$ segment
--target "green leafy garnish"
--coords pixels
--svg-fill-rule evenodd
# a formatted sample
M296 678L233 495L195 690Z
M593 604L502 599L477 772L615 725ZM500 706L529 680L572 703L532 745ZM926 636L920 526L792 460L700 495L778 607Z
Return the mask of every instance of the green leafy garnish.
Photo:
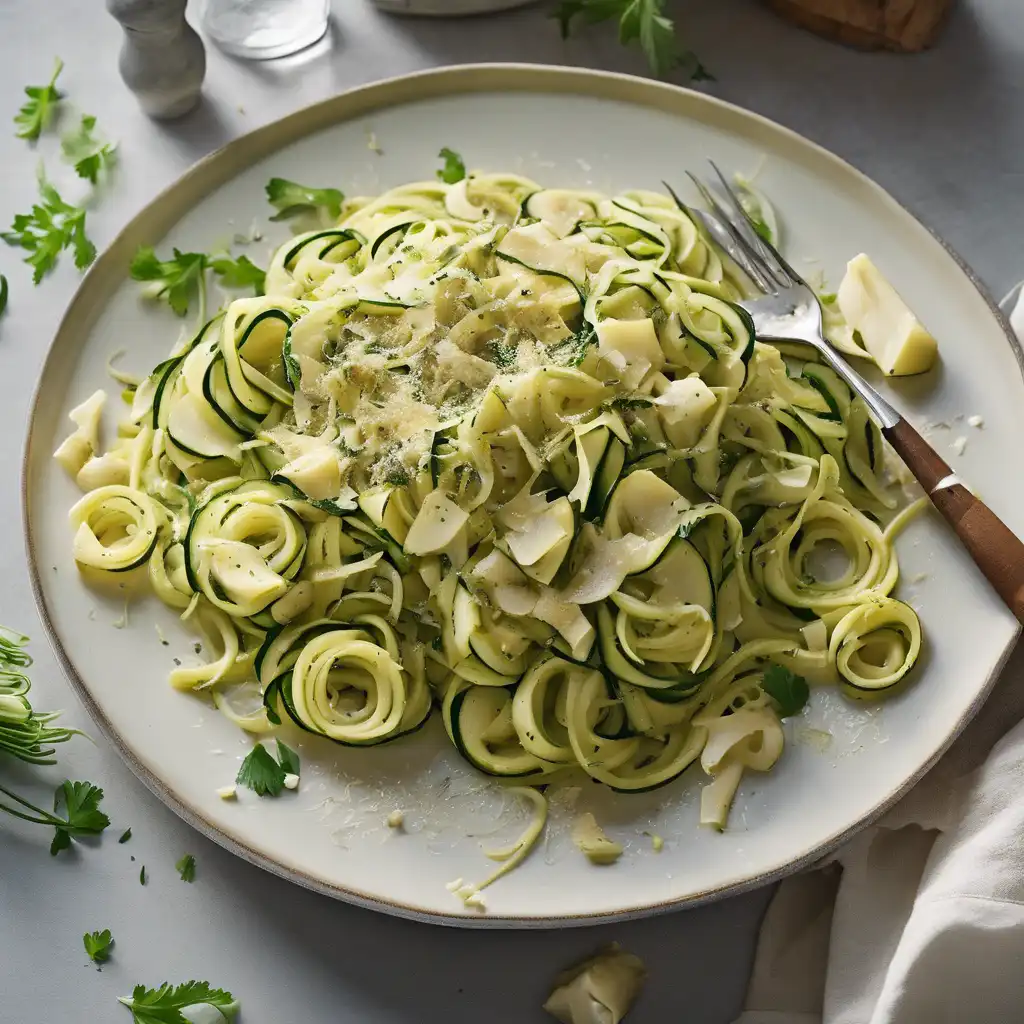
M579 330L551 347L550 354L554 362L565 366L576 367L582 363L590 348L597 340L595 328L588 322L584 322Z
M95 184L101 171L110 169L116 159L116 146L99 140L93 134L97 118L90 115L83 115L79 127L74 131L63 136L61 143L64 158L72 165L79 176Z
M41 133L48 125L56 107L63 95L56 87L55 83L64 66L60 58L56 58L54 71L49 83L44 86L27 86L24 90L28 99L14 119L18 137L34 141L38 139Z
M277 756L281 767L287 774L300 775L300 758L296 751L295 751L279 740L277 742Z
M130 275L135 280L153 283L156 297L165 297L173 310L180 316L184 316L193 298L199 295L204 283L204 275L207 265L207 256L202 253L183 253L175 247L172 260L162 261L157 257L152 247L144 246L138 249L130 265Z
M252 790L260 796L268 795L277 796L284 787L285 771L281 766L261 744L257 744L242 763L236 777L236 783Z
M204 1006L211 1007L219 1012L221 1019L229 1021L237 1015L240 1005L228 991L211 988L208 982L190 981L177 987L166 983L155 989L148 989L142 985L135 986L131 997L122 997L118 1000L132 1011L134 1024L188 1024L189 1020L181 1010Z
M264 292L265 282L265 271L258 267L245 255L241 255L236 259L226 256L213 257L210 261L211 268L220 278L222 283L225 287L237 289L252 287L255 295L259 295Z
M104 963L109 959L110 949L114 943L110 930L106 929L101 932L97 931L83 935L83 942L86 953L94 963Z
M34 268L33 281L37 284L55 266L60 252L71 247L75 264L79 270L89 266L95 258L96 250L85 231L86 209L66 203L40 173L39 182L41 202L33 206L31 213L15 215L10 231L0 235L8 244L20 247L30 252L24 261Z
M589 23L618 19L619 39L624 46L638 40L652 70L662 78L675 68L683 69L692 80L706 80L714 78L703 66L692 51L686 48L677 37L673 21L663 15L664 0L564 0L553 15L559 22L563 39L569 36L573 21L578 17Z
M64 818L55 824L56 830L50 850L52 856L61 850L70 848L72 837L100 834L110 823L108 816L98 808L103 796L103 790L91 783L66 780L54 793L54 814L56 815L62 803L64 807Z
M302 185L285 179L274 177L266 184L266 193L269 202L278 212L269 219L273 221L285 220L306 212L322 210L334 221L339 218L344 195L340 190L333 188L316 188Z
M125 830L119 838L117 843L122 844L126 843L132 838L132 830L130 826L129 828Z
M0 316L2 316L6 310L8 302L9 292L9 288L8 281L5 275L0 274Z
M779 715L783 718L798 714L806 704L809 698L809 687L805 678L794 673L788 668L772 663L765 671L761 686L763 690L771 696L778 706Z
M195 876L195 868L196 864L194 856L190 854L185 854L182 858L177 861L175 866L183 882L193 883Z
M139 879L140 885L145 885L147 880L146 871L145 865L142 865L140 869Z
M278 739L277 744L277 761L262 744L257 744L242 762L236 778L236 783L252 790L260 796L278 796L285 787L286 776L300 774L300 760L298 754Z
M444 146L439 153L439 157L444 161L443 167L436 172L439 179L448 184L453 184L466 178L466 169L462 157L457 153Z

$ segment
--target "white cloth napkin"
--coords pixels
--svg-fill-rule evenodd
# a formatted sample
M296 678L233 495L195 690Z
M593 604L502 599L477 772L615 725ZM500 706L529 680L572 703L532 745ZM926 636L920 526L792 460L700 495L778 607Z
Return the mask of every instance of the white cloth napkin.
M734 1024L1010 1024L1024 1020L1024 644L1012 656L992 696L976 718L926 778L876 824L839 851L828 866L783 881L764 918L744 1011ZM1016 333L1024 340L1024 288L1010 318Z

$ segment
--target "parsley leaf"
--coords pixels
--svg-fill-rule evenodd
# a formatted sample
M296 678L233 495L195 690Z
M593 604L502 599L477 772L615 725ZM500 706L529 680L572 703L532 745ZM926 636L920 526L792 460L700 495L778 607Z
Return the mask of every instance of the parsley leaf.
M103 790L88 782L74 782L67 780L55 790L54 803L55 816L63 802L65 818L55 825L56 831L50 849L51 855L55 855L61 850L70 848L72 837L100 834L110 823L108 816L98 808L103 796Z
M78 129L63 136L61 143L63 156L74 168L78 176L96 185L100 170L109 170L116 159L116 146L96 139L92 133L96 123L96 117L89 115L83 115Z
M130 826L129 828L125 830L119 838L118 841L119 844L123 844L127 842L131 839L132 835L132 830Z
M24 261L34 268L33 281L37 285L44 275L52 270L61 251L72 248L76 267L83 270L95 260L96 249L85 233L86 209L66 203L53 186L40 174L39 185L42 202L34 205L30 214L15 215L10 231L0 235L9 245L21 247L30 253Z
M569 36L573 22L578 17L589 24L618 18L620 42L625 46L638 40L652 70L661 78L676 68L682 68L694 81L714 79L693 53L683 46L676 34L673 21L663 15L665 0L564 0L553 14L559 22L563 39Z
M259 295L264 292L265 282L265 271L258 267L245 255L241 255L236 259L226 256L213 257L210 261L210 265L215 274L219 276L223 285L228 288L239 289L252 287L255 295Z
M236 778L236 783L252 790L260 796L269 795L278 796L284 787L286 771L261 744L257 744L242 762Z
M160 261L152 247L143 246L138 249L130 265L130 276L135 280L154 283L156 297L165 297L173 310L180 316L184 316L193 297L197 296L204 285L204 276L208 263L207 255L200 253L183 253L175 247L172 260Z
M190 981L177 987L166 983L155 989L148 989L142 985L135 986L131 997L122 997L118 1000L132 1011L134 1024L188 1024L189 1019L180 1011L194 1007L208 1006L217 1010L223 1020L230 1021L237 1015L240 1005L228 991L211 988L208 982Z
M339 189L309 187L284 179L275 177L270 179L265 188L268 200L279 212L270 218L273 221L285 220L307 211L324 210L333 221L340 217L341 205L344 200L344 195Z
M104 963L109 959L110 949L114 943L110 930L106 929L101 932L97 931L83 935L83 942L86 953L94 963Z
M145 885L147 880L145 864L144 866L143 864L140 870L139 879L140 885Z
M765 672L762 682L762 689L774 699L778 706L780 717L788 717L798 714L809 700L809 687L805 679L783 666L771 663Z
M24 90L29 99L22 107L14 119L17 128L16 137L34 141L38 139L42 131L49 124L57 103L64 97L55 84L64 66L60 58L56 58L54 71L49 83L44 86L27 86Z
M439 179L448 184L453 184L465 178L467 172L461 155L444 146L439 152L439 156L444 162L443 167L436 172Z
M193 883L195 876L195 868L196 864L194 856L190 854L185 854L181 859L177 861L175 866L183 882Z
M300 775L300 759L298 753L279 740L277 742L277 757L281 767L287 774Z

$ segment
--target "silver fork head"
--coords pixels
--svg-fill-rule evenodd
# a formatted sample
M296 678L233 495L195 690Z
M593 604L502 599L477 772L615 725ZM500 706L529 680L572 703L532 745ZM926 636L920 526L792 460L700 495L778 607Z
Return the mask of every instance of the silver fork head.
M864 402L883 428L894 426L901 419L900 414L835 351L824 337L821 306L816 294L770 242L758 234L751 218L717 166L710 162L725 194L720 198L699 179L688 172L689 176L712 212L689 209L669 190L680 207L692 217L696 217L763 293L759 297L742 299L737 302L752 316L758 339L771 342L800 341L816 349L823 360L835 370Z
M764 295L741 300L739 304L753 316L759 337L802 341L822 351L829 348L822 334L822 317L820 305L814 292L771 243L759 234L738 196L715 164L710 162L724 193L720 197L694 174L687 173L711 211L692 210L680 203L686 212L700 220L714 240L722 247Z

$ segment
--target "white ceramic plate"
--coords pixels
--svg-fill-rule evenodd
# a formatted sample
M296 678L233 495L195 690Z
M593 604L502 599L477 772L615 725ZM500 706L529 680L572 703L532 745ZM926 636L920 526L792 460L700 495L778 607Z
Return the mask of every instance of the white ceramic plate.
M379 749L355 752L292 736L304 759L301 789L274 800L243 793L236 804L219 801L214 789L231 782L250 744L228 721L195 698L172 691L165 680L173 658L192 658L192 639L170 611L148 597L133 598L123 629L124 598L87 589L74 567L66 513L77 492L49 455L67 431L66 411L108 380L104 366L113 350L128 349L122 365L145 372L162 357L182 326L169 312L146 307L125 271L139 243L208 251L258 221L268 238L248 250L260 263L284 231L267 227L263 185L272 174L364 194L433 173L441 145L461 151L473 167L514 170L553 185L657 188L663 178L686 191L685 168L701 171L705 157L745 172L763 164L759 184L778 203L792 259L815 258L834 284L850 256L869 251L941 341L942 366L924 379L894 382L888 392L919 423L937 423L931 439L1011 526L1024 533L1024 446L1019 445L1019 412L1024 403L1020 355L995 311L954 256L886 193L837 158L776 124L697 94L642 80L579 71L502 65L441 70L347 92L247 136L200 163L138 216L90 271L66 316L44 369L32 416L24 480L28 548L40 610L68 676L98 722L142 779L171 807L206 834L247 859L307 886L377 909L450 923L515 926L582 923L685 906L770 881L823 855L886 807L930 766L984 699L1018 628L944 526L928 514L915 522L898 544L906 594L921 614L927 640L917 682L903 696L877 709L850 706L834 692L818 691L805 718L787 723L788 749L774 772L745 780L725 835L698 830L695 777L646 795L625 796L584 784L579 807L591 807L627 852L615 867L595 868L576 852L567 836L568 808L555 807L548 842L517 871L488 891L489 914L466 913L444 885L454 878L481 879L492 865L480 847L513 836L523 821L515 800L462 765L435 722L419 735ZM384 818L397 807L406 813L406 832L389 832ZM655 854L645 829L665 838L665 850ZM967 427L964 416L983 415L984 430ZM961 458L950 447L961 434L969 440ZM378 156L366 144L372 129L384 152Z

